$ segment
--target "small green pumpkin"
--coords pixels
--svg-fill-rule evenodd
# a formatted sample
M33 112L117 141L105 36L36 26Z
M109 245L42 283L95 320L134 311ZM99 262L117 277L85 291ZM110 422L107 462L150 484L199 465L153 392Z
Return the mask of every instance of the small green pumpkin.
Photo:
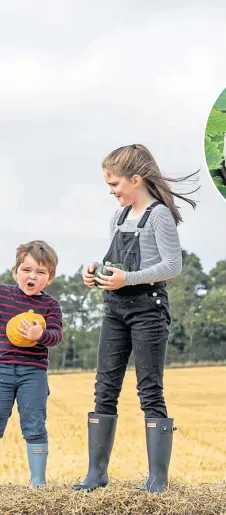
M120 263L118 263L114 264L108 261L106 261L105 264L97 264L94 274L94 277L98 277L100 273L101 274L104 275L109 276L113 275L113 272L105 269L107 268L105 267L113 267L124 271L128 271L127 267L124 265ZM100 287L100 284L96 281L95 280L95 285L96 287Z

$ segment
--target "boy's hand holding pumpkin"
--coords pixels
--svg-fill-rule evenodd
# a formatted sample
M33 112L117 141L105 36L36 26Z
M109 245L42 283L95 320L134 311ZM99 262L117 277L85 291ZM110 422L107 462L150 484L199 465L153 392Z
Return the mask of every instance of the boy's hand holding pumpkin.
M19 327L18 325L18 329L23 336L24 337L31 340L35 341L40 339L44 331L43 327L41 325L38 319L34 320L34 324L32 324L28 321L24 319L21 323L23 327Z

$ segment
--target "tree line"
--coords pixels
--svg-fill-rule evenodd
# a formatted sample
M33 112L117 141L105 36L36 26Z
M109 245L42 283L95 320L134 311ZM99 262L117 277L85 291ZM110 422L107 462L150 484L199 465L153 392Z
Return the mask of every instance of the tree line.
M202 361L226 361L226 260L219 261L209 274L204 273L200 259L193 253L183 252L183 270L180 276L168 282L168 290L172 316L166 364L179 362L180 363ZM91 290L84 285L82 278L83 265L71 276L59 275L45 291L50 294L60 302L62 308L64 320L64 333L62 343L56 348L50 350L50 368L55 369L92 369L96 367L96 358L99 334L102 318L102 292L96 288ZM9 284L14 284L11 270L8 270L0 276L0 283ZM129 364L134 364L132 356Z

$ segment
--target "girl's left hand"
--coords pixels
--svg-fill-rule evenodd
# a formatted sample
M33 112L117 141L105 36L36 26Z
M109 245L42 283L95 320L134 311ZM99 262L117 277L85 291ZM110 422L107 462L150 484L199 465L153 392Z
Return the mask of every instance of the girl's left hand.
M100 285L98 288L108 290L116 290L120 288L125 286L125 272L116 268L112 267L105 267L106 270L114 272L113 273L113 275L109 276L104 275L100 273L95 279Z
M43 328L40 323L39 320L35 320L35 325L31 324L30 322L26 320L22 320L22 327L18 327L18 329L23 336L24 337L33 341L40 339L43 333Z

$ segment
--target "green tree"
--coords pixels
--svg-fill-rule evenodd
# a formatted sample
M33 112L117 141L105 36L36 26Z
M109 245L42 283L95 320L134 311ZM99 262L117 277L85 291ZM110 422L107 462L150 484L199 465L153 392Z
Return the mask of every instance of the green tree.
M84 285L82 277L82 266L78 271L72 276L58 284L58 296L60 292L59 300L62 308L64 320L64 334L62 344L51 352L51 365L53 368L56 361L64 368L76 368L95 367L96 363L96 358L99 330L101 322L102 306L102 295L99 289L94 289L91 290ZM54 358L52 362L53 352Z
M202 359L203 360L222 360L226 359L226 319L225 315L226 311L226 293L225 288L220 287L218 288L212 288L206 296L204 297L196 310L190 309L186 315L185 321L187 334L190 338L190 358L194 360Z
M218 262L217 262L216 266L210 271L209 275L212 282L215 287L226 285L226 260L222 260Z
M186 316L187 311L191 309L196 309L197 304L201 302L201 299L197 299L195 292L195 286L198 284L204 284L208 290L211 286L211 280L203 271L202 265L198 257L193 253L188 253L185 251L182 252L183 262L183 269L181 275L169 282L169 296L171 308L172 318L170 329L169 342L169 346L167 356L167 362L174 361L182 361L189 358L186 350L189 348L190 335L188 334Z
M12 271L12 270L7 269L6 272L0 275L0 284L15 284L15 282L13 278Z
M213 360L226 359L226 295L225 291L226 277L226 260L219 261L208 275L204 273L200 259L193 253L189 253L184 250L182 253L183 257L183 270L181 275L169 282L169 294L172 316L167 357L167 363L179 361L183 362L189 360ZM58 276L46 290L50 294L60 302L63 313L63 342L55 348L50 350L50 367L54 369L67 368L94 368L96 364L97 349L103 309L102 292L97 289L89 289L84 285L82 277L82 267L72 276L68 277L64 275ZM0 283L14 284L11 270L8 270L0 276ZM204 284L208 293L202 297L197 297L195 289L196 284ZM134 363L133 356L131 356L130 365Z

